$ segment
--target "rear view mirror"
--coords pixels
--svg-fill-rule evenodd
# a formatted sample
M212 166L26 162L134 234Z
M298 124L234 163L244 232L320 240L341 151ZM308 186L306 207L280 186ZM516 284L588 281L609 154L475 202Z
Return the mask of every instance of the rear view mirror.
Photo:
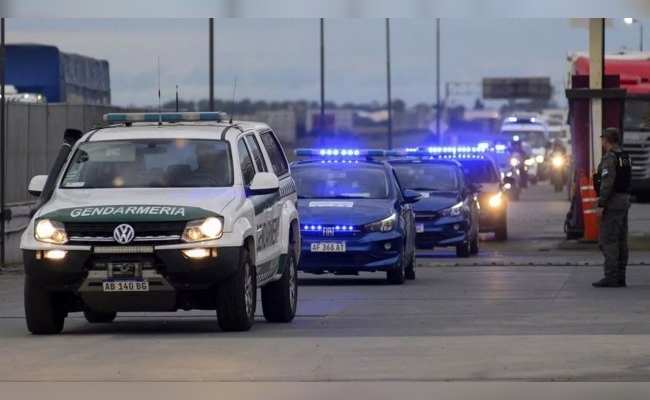
M403 193L403 197L404 197L406 203L411 204L416 202L420 200L422 196L420 192L410 189L405 189Z

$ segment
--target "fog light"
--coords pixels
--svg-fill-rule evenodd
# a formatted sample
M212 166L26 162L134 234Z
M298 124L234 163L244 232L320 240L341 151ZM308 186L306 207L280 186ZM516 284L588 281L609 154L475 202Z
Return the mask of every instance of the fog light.
M45 251L44 258L49 259L55 260L59 260L65 258L67 251L59 250L47 250L49 251Z
M387 250L390 250L392 248L392 244L389 242L388 242L384 244L384 248Z
M460 225L458 224L454 224L453 227L454 230L458 230L460 229Z
M196 249L188 249L182 250L182 252L186 257L195 259L199 259L208 257L210 254L210 250L205 248L198 248Z

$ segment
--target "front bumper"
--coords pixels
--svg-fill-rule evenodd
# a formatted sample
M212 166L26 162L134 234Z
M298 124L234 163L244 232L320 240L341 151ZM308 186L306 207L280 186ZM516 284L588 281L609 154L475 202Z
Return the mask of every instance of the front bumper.
M357 236L343 235L339 237L323 237L302 235L301 254L298 269L305 272L316 273L324 273L328 272L342 274L355 274L361 271L369 272L394 270L400 266L401 255L404 250L404 237L402 233L396 230L384 233L376 232ZM342 243L345 242L345 251L331 252L312 251L312 243Z
M62 260L44 259L42 250L23 250L25 273L49 291L66 292L80 296L84 303L91 308L98 311L158 311L175 310L184 306L180 302L181 294L206 290L219 283L234 273L240 264L241 248L237 247L217 248L211 257L200 259L190 259L183 254L180 249L156 250L152 253L141 253L125 254L121 253L99 254L89 250L70 250ZM102 284L106 280L146 280L150 290L141 292L104 292ZM123 274L111 271L118 265L136 265L140 267L131 267Z
M416 248L429 249L435 247L445 247L462 245L468 241L471 226L470 219L463 217L446 217L426 216L416 216L415 222L416 226Z

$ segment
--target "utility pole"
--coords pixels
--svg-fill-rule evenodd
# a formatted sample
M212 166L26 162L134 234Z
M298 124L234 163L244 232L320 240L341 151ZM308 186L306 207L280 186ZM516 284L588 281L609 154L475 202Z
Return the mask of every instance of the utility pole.
M320 93L320 108L319 129L322 143L324 133L325 123L325 100L324 63L324 59L325 55L324 50L324 18L320 18L320 84L321 88Z
M5 248L5 229L6 213L5 194L6 190L5 167L5 91L5 18L1 18L0 21L0 181L1 179L0 189L0 271L4 268L6 259Z
M388 122L387 120L388 128L388 150L392 149L392 115L391 92L391 83L390 60L390 39L389 18L386 18L386 44L387 66L387 86L388 108Z
M440 25L440 19L436 17L436 133L438 137L438 144L442 146L442 135L440 131L441 121L441 116L442 108L440 102Z
M214 108L214 18L209 18L209 105L208 107L211 112L215 111Z

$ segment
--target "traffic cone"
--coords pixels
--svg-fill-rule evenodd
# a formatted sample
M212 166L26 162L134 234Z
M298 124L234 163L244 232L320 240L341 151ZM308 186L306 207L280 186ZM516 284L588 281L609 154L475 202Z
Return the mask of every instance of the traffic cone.
M585 241L598 241L599 237L599 219L600 219L594 206L597 200L597 196L594 188L592 178L585 176L584 172L580 172L580 190L583 208L584 234L583 236Z

